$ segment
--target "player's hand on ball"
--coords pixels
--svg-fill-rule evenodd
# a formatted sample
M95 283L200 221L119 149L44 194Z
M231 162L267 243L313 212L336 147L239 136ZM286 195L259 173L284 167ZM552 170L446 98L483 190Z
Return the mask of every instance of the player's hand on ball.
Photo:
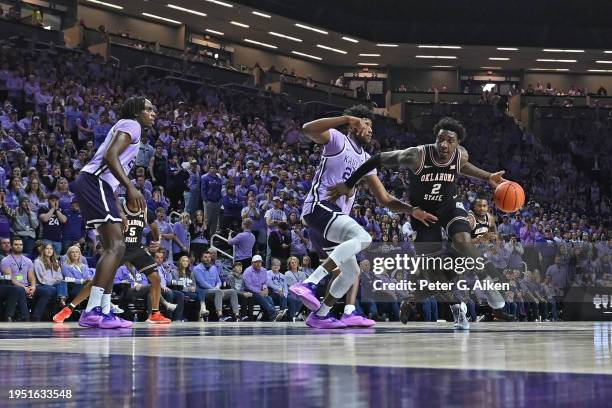
M327 199L332 202L335 202L339 197L344 196L351 197L355 192L354 188L350 188L344 183L339 183L329 189Z
M506 181L508 181L502 177L505 172L506 171L498 171L500 172L492 173L488 180L490 185L494 188L495 188L500 184Z
M415 208L410 215L420 221L427 226L429 226L428 222L434 223L438 221L437 217L419 208Z

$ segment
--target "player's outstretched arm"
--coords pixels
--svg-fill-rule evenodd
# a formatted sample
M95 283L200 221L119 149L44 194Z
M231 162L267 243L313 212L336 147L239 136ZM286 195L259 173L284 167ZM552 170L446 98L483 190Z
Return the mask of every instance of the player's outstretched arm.
M131 143L131 136L127 133L118 130L114 135L104 156L104 160L108 165L109 169L113 175L127 190L128 201L132 201L140 209L145 208L146 204L143 195L133 185L126 174L120 162L119 157Z
M358 134L367 130L370 126L366 119L346 115L338 117L323 118L309 122L303 125L302 130L305 135L314 142L318 144L327 144L330 140L331 136L330 135L329 130L336 127L346 125L355 129Z
M365 180L370 190L380 204L394 212L399 212L409 214L420 221L425 225L429 226L428 222L434 223L437 221L437 217L424 211L417 207L414 207L397 199L389 193L376 175L370 175L365 177Z
M380 153L371 157L358 168L351 175L344 183L340 183L333 187L328 192L328 199L334 201L342 195L351 196L355 193L353 190L356 184L365 176L373 170L384 167L392 167L397 166L406 167L413 171L418 168L421 160L419 147L411 147L404 150L398 150Z
M464 175L486 181L495 189L498 185L507 180L502 177L505 171L501 171L493 173L488 172L479 168L473 164L469 163L469 156L467 150L460 146L457 148L461 149L461 166L460 173Z

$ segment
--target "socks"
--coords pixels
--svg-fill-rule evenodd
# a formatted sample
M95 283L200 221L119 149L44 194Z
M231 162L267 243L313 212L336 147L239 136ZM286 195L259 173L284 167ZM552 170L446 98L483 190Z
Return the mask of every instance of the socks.
M328 273L322 265L321 265L302 283L309 283L318 284Z
M154 314L159 312L159 309L151 309L151 314Z
M101 302L102 312L105 314L109 314L111 309L111 294L106 294L105 292L102 297Z
M354 305L346 304L344 309L344 313L345 315L349 315L354 312L356 308L355 307Z
M75 311L74 310L76 307L77 306L72 303L71 302L68 306L68 307L71 311Z
M92 286L91 291L89 298L88 303L86 307L86 312L90 312L93 308L100 306L101 306L102 299L105 289L100 287L94 286Z
M328 315L331 309L331 307L326 305L323 303L322 303L319 309L316 313L316 315L320 317L324 317Z

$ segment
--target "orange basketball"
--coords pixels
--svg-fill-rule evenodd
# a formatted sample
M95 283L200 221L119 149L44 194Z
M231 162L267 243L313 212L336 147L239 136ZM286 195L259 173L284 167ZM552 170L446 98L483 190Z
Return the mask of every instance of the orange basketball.
M505 181L497 186L494 195L494 202L497 208L506 213L511 213L521 209L525 202L525 194L523 188L518 183L510 181Z

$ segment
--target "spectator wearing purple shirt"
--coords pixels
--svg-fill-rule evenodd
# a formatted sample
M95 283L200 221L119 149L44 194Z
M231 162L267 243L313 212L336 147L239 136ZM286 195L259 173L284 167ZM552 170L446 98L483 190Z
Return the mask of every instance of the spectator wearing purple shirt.
M253 253L253 249L256 241L255 237L251 231L252 221L249 217L242 220L242 229L244 230L234 237L232 237L231 231L228 237L228 243L234 247L234 256L235 262L241 263L245 271L250 266Z
M222 200L223 211L222 228L228 228L233 231L237 231L240 225L242 205L242 201L237 197L235 193L235 189L233 185L228 185L226 190L226 194Z
M39 257L37 257L33 264L35 274L38 282L37 291L47 291L51 297L58 296L62 305L65 306L65 300L68 294L66 282L64 281L59 262L51 244L46 244L43 248L42 252Z
M94 274L94 270L90 269L88 265L83 260L79 246L75 245L68 248L61 268L61 272L65 280L67 278L71 280L74 279L73 283L69 285L69 297L75 297L82 288L84 284L90 282Z
M557 290L562 290L566 289L569 285L569 279L568 270L567 266L562 264L560 256L555 256L554 260L554 264L548 267L546 272L546 276L551 278L551 283L553 287Z
M255 255L252 259L251 265L245 271L243 275L243 280L247 291L251 292L253 295L253 301L261 307L265 314L266 319L270 321L275 319L277 314L273 304L273 302L269 295L267 284L267 270L262 267L262 257L259 255Z
M201 197L203 204L206 219L206 223L209 227L209 230L212 235L216 233L219 226L220 216L220 208L222 184L222 180L216 173L217 169L215 165L211 164L208 169L208 173L207 173L201 177L200 187Z
M36 306L33 315L33 320L40 320L45 307L51 295L47 290L38 291L36 281L33 265L32 261L23 255L23 242L19 237L14 237L11 243L11 253L2 259L0 266L5 277L10 277L12 285L16 287L20 290L17 303L20 314L20 319L26 321L30 318L26 297L36 299Z
M189 164L187 186L189 191L185 191L184 194L185 211L189 213L193 213L199 207L198 203L200 196L200 171L198 163L196 159L191 159Z
M172 253L172 248L174 237L174 232L173 227L171 223L167 221L166 211L163 207L156 208L156 222L158 226L161 236L160 248L164 249L168 254Z
M189 232L190 220L190 214L186 212L183 212L180 217L180 221L173 225L173 231L174 235L172 243L173 254L173 258L176 263L181 257L189 254L190 248L190 236Z

